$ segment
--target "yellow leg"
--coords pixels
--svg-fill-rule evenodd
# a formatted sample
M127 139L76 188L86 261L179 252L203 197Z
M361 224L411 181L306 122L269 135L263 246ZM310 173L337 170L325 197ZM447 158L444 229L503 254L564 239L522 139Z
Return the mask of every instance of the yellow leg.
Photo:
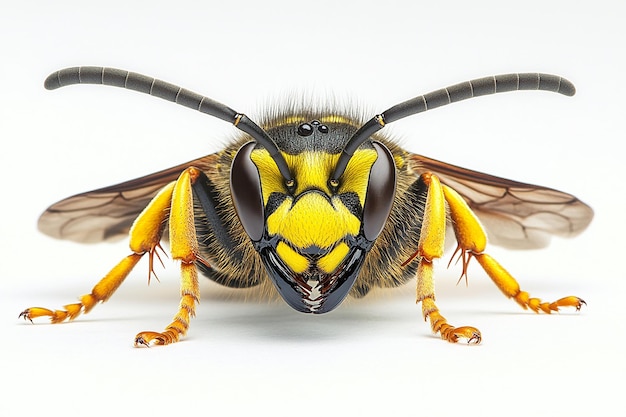
M88 313L97 303L106 301L115 291L121 284L142 256L138 254L131 254L119 263L103 278L94 286L90 294L87 294L80 297L80 302L72 304L65 305L63 310L52 310L40 307L32 307L23 311L20 316L31 321L35 318L45 316L49 316L52 323L59 323L68 320L73 320L82 313Z
M188 329L190 318L195 315L195 306L199 299L199 289L197 273L195 265L196 261L204 262L199 256L198 244L195 231L193 208L193 196L191 186L199 174L198 170L192 167L184 171L177 181L172 194L169 224L170 245L172 258L181 262L181 300L178 311L173 320L163 332L143 331L135 336L135 346L149 346L153 344L163 345L178 341L180 337L185 335Z
M73 320L82 313L88 313L96 304L108 300L125 279L144 254L149 253L150 259L150 273L152 273L152 259L159 245L163 224L168 212L174 183L170 183L151 202L135 221L130 232L130 247L133 253L121 261L93 287L91 293L81 296L78 303L65 305L63 310L52 310L40 307L27 308L18 315L31 321L35 318L45 316L50 317L51 323L58 323L68 320Z
M530 297L528 293L521 290L519 285L512 275L508 272L494 259L484 252L487 241L485 232L477 218L461 196L454 190L444 185L443 192L449 207L458 246L455 254L459 252L463 265L462 277L467 277L467 266L472 257L476 258L479 263L492 280L507 297L512 298L525 309L529 308L536 312L542 311L546 313L558 311L559 307L574 307L578 310L585 304L584 300L574 296L565 297L551 303L543 302L539 299Z
M199 175L199 171L192 167L185 170L176 181L169 184L154 198L135 221L130 232L130 247L133 253L125 258L108 273L93 289L91 293L80 297L80 302L64 306L65 310L53 310L37 307L30 308L23 311L19 316L30 320L42 316L48 316L54 324L68 319L72 320L82 312L87 313L98 303L107 300L121 284L144 254L148 253L150 258L149 277L153 274L153 259L160 244L164 223L169 220L169 235L172 258L181 262L181 299L178 311L171 322L163 332L144 331L135 336L135 345L167 344L175 342L188 331L190 318L195 315L195 306L199 299L199 289L197 271L195 265L196 261L207 263L200 258L194 223L192 184Z
M446 224L446 215L444 193L441 184L436 176L429 174L425 174L421 177L428 187L428 191L418 249L415 255L420 257L417 274L417 287L416 294L417 302L422 302L422 312L425 320L429 319L433 332L440 334L442 339L452 342L457 342L459 338L467 338L469 343L481 343L481 334L479 330L470 326L457 327L451 326L440 313L435 303L433 261L443 255Z

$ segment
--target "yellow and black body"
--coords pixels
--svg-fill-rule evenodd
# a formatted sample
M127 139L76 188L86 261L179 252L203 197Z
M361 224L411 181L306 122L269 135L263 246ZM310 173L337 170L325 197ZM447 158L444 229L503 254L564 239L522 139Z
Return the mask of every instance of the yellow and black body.
M445 235L454 233L465 276L470 259L475 258L499 288L525 308L549 313L567 305L579 309L584 301L572 295L547 304L521 290L515 279L495 260L484 252L488 233L494 243L515 248L542 246L549 235L573 236L585 228L592 218L592 210L573 196L548 188L512 181L457 167L406 151L378 131L388 123L435 107L486 94L527 89L573 94L573 85L560 77L543 74L512 74L469 81L405 101L366 121L359 114L328 108L289 107L274 112L258 125L244 115L206 97L158 80L126 71L97 67L76 67L55 72L46 81L47 89L82 83L111 85L141 91L231 122L244 133L221 151L143 178L71 197L50 207L40 218L40 229L51 236L83 242L103 241L129 234L131 253L110 271L81 301L56 311L34 306L20 313L26 319L48 315L54 323L72 319L108 299L146 253L150 258L150 276L164 236L169 239L171 256L181 262L181 305L171 324L162 332L140 332L135 339L137 345L168 344L185 334L199 298L197 270L219 284L234 288L274 288L291 307L304 313L324 313L334 309L348 296L363 297L373 288L393 288L417 278L417 301L422 303L422 315L431 322L432 330L453 343L460 337L479 343L482 334L474 327L449 325L434 303L433 260L443 256Z

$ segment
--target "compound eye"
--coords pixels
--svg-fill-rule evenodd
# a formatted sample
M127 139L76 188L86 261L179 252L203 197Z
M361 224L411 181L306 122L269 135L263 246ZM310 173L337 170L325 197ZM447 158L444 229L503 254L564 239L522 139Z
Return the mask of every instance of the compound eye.
M381 142L373 141L372 143L377 152L378 156L371 169L363 211L363 231L366 238L370 241L374 241L382 231L386 223L392 207L395 195L396 185L396 166L391 152Z
M237 153L232 163L230 175L230 187L233 204L245 231L252 241L258 241L262 238L265 226L264 210L263 203L261 185L258 169L249 156L257 143L249 142L241 147Z

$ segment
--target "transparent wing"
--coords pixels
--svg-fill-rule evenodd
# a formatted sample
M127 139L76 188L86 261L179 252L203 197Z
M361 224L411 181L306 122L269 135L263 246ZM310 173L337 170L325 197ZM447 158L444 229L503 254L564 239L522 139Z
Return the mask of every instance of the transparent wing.
M518 182L470 170L445 163L419 155L412 155L411 159L415 164L417 173L428 171L435 173L443 183L454 189L463 196L469 205L479 218L487 231L490 243L508 248L519 249L539 248L548 245L551 236L572 237L584 230L593 218L593 212L590 207L572 195L545 187Z
M38 227L40 231L51 237L83 243L90 243L117 240L128 235L129 230L134 220L148 204L161 188L172 181L176 180L185 168L192 166L205 170L214 163L217 155L213 154L146 176L126 182L73 196L60 201L49 207L39 218Z

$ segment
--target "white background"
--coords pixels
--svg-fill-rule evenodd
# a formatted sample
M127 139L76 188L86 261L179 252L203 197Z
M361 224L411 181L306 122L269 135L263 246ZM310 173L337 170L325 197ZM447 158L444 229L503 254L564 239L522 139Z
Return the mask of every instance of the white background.
M174 414L227 416L262 415L617 415L622 404L624 311L624 104L624 9L620 1L456 1L314 2L278 1L201 2L113 1L102 2L54 1L4 2L0 14L0 102L2 150L0 160L3 182L0 265L0 416ZM185 341L168 347L133 349L132 338L140 330L162 330L178 306L178 276L175 264L158 271L161 281L146 285L147 263L143 262L110 301L70 324L48 325L43 318L35 325L17 320L18 313L31 305L59 308L84 293L128 251L125 243L83 246L44 237L36 229L36 218L50 204L69 195L144 175L218 150L234 129L226 123L144 95L112 88L83 86L45 92L43 78L57 69L77 65L105 65L145 73L205 94L253 117L271 100L296 92L347 97L375 112L417 95L467 79L500 73L534 71L556 73L571 79L579 89L574 99L547 93L514 93L471 100L398 122L388 128L409 150L469 168L571 192L593 206L597 215L587 232L572 240L555 239L547 250L518 252L489 248L531 294L549 300L575 293L589 303L580 313L568 311L548 317L523 311L513 302L504 298L475 264L470 270L470 286L455 285L459 269L446 270L447 259L438 264L438 304L452 324L478 326L484 337L482 346L451 345L432 335L413 299L413 284L395 292L344 305L329 315L313 317L299 314L282 303L246 302L236 296L227 297L203 279L201 304Z

